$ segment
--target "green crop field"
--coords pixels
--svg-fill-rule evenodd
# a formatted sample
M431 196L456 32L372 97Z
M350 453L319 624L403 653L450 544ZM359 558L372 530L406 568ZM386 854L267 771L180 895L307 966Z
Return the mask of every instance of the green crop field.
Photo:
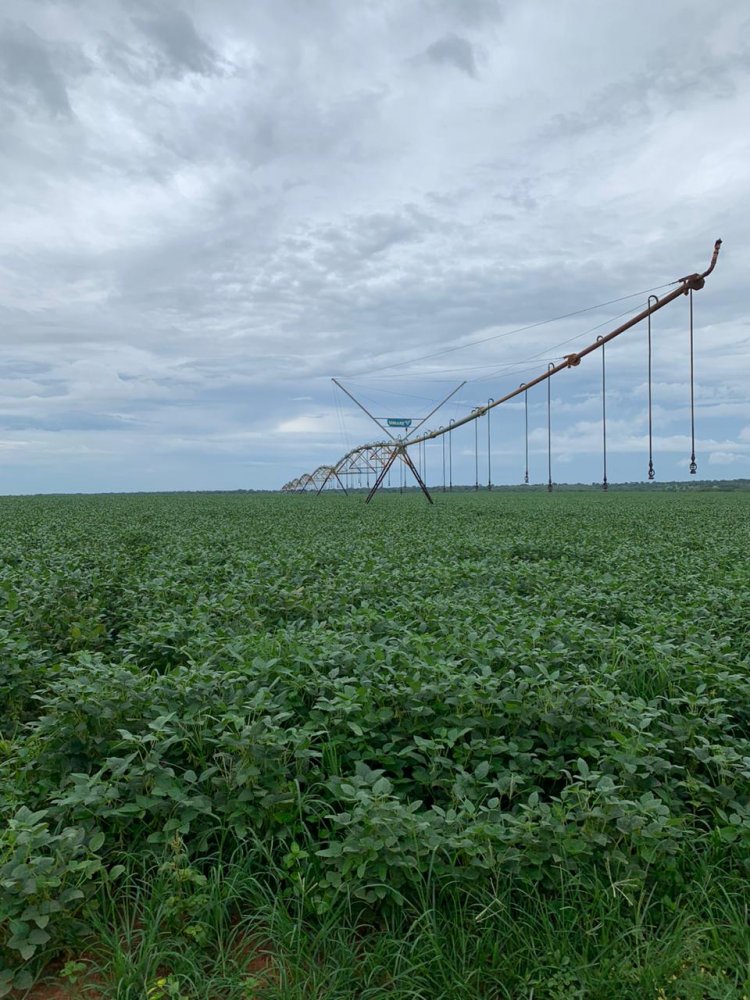
M432 509L417 495L380 495L371 506L344 496L156 495L0 499L0 806L0 993L22 996L37 976L54 976L70 996L200 1000L421 998L425 1000L619 998L740 1000L750 993L750 493L440 493Z

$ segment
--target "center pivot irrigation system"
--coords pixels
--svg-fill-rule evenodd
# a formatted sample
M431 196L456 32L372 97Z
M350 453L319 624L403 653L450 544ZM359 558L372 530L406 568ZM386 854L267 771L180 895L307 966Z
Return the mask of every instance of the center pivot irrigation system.
M466 382L461 383L405 435L395 436L389 427L408 429L412 423L411 418L388 418L385 426L337 380L332 381L391 439L362 445L350 450L334 465L320 467L282 486L283 493L315 490L318 494L327 488L342 488L346 493L345 478L365 476L369 486L371 476L375 479L365 499L368 504L385 482L397 460L401 462L400 471L409 470L429 502L433 501L419 468L409 454L408 448L421 448L421 467L424 472L424 447L427 442L443 437L443 470L445 474L445 437L459 427L478 420L493 409L524 394L525 410L526 458L525 483L529 482L528 459L528 391L538 385L547 382L548 491L553 490L551 452L551 378L561 372L579 365L584 357L601 349L602 367L602 401L603 489L607 490L606 395L606 344L644 320L648 320L648 406L649 448L648 480L654 480L652 418L652 370L651 315L682 296L689 296L690 408L692 445L689 472L696 474L695 434L693 299L693 292L704 288L706 278L715 268L722 242L719 238L715 243L711 260L707 270L677 279L674 289L662 297L649 295L646 308L616 328L579 351L568 354L558 363L550 362L545 371L499 398L473 408L470 414L431 431L416 435L419 430ZM475 489L479 487L477 470ZM488 421L488 455L490 426ZM491 489L491 475L487 485Z

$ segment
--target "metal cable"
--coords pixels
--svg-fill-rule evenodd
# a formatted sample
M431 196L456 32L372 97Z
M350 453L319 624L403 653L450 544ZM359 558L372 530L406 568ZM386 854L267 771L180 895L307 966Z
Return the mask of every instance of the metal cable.
M619 313L614 314L603 321L561 342L551 345L533 356L517 362L510 362L500 366L488 373L485 365L464 366L459 368L450 369L440 368L440 374L454 373L465 374L478 369L483 372L482 376L467 378L468 382L480 383L492 380L499 375L505 373L509 374L533 361L548 357L556 350L580 339L623 316L631 315L631 309L627 309ZM388 376L366 376L369 381L387 380L391 382L394 378L417 379L421 376L418 371L401 374L392 374ZM432 377L428 380L432 382L445 381ZM524 374L517 370L515 374Z
M340 402L337 394L332 384L331 386L331 390L340 434L346 448L348 451L351 445L347 431Z
M507 364L480 378L468 379L469 382L481 382L493 379L507 370L510 375L510 368L518 368L531 362L552 356L555 351L585 337L599 329L610 324L623 316L632 314L632 310L628 309L611 316L607 319L561 342L551 345L546 349L522 361ZM468 369L455 369L459 371L468 371ZM524 372L517 372L518 375Z
M379 395L386 395L400 398L416 400L429 403L430 405L434 404L434 397L427 397L410 393L400 392L377 386L369 386L365 382L348 379L348 384L356 388L361 398L369 402L375 407L381 405L363 393L363 388L367 391L372 390L377 391Z
M554 317L472 341L466 344L459 344L413 358L396 361L375 368L371 368L364 372L349 374L347 378L355 378L359 375L368 375L412 364L476 346L481 344L508 337L552 323L637 297L645 293L666 288L679 282L672 281L643 290Z

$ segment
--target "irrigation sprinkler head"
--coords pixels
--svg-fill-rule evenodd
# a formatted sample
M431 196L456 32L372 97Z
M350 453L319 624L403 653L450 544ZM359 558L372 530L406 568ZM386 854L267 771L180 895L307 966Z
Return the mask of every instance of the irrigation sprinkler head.
M716 239L714 246L712 256L709 266L704 272L691 274L678 279L684 286L683 290L684 294L688 294L690 290L699 290L703 288L705 284L705 279L714 269L716 265L722 243L722 239Z

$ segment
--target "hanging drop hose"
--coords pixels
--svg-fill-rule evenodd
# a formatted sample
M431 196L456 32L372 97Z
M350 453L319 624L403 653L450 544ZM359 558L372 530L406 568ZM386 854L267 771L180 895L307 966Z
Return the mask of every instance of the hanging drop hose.
M649 312L648 319L648 373L647 377L648 385L648 431L649 449L648 480L652 482L655 478L655 474L653 462L653 436L652 413L652 344L651 315ZM657 295L649 295L647 303L650 308L652 299L656 305L659 300Z
M525 466L524 483L529 485L529 452L528 429L528 393L524 393L525 419ZM521 389L527 384L525 383L521 383Z
M487 413L487 438L488 460L488 490L492 490L492 475L491 452L491 409L488 408ZM494 402L494 398L490 397L488 400L488 407Z
M691 475L697 474L697 467L695 451L695 410L694 387L694 338L693 315L693 289L691 288L689 294L689 340L690 362L690 399L691 421L691 457L689 469Z
M602 487L604 491L608 491L607 468L607 439L606 416L606 349L604 343L602 343L602 416L603 438L603 478Z
M446 469L445 446L445 435L441 435L442 451L442 491L446 493ZM439 428L442 429L443 425Z
M548 492L552 492L553 489L552 474L551 439L551 379L547 378L547 402L548 446ZM548 365L548 371L550 371L556 366L551 361Z
M452 428L456 418L450 418L448 426L449 461L449 489L451 492L453 488L452 475Z

